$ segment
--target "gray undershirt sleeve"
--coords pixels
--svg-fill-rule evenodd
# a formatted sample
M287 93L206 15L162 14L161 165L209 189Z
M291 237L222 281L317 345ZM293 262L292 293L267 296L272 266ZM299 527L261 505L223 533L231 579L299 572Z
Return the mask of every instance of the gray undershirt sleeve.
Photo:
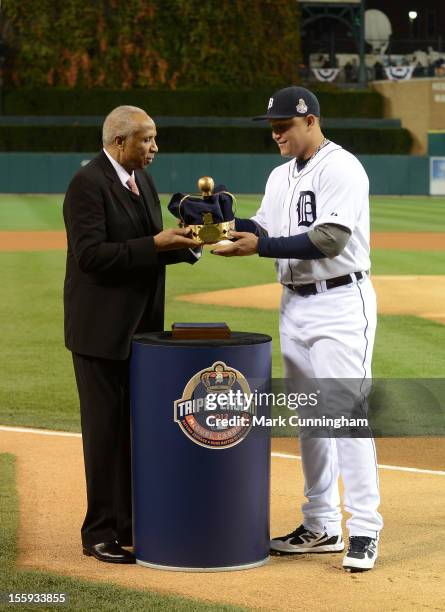
M308 232L308 236L313 244L323 253L329 258L333 258L339 255L345 247L350 237L351 233L346 227L334 224L326 223L318 226Z

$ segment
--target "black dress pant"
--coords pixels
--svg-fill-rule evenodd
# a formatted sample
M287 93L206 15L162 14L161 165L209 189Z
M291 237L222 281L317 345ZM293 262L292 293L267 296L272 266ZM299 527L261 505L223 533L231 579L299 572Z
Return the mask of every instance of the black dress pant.
M129 380L129 361L108 360L72 353L80 404L81 422L87 493L87 511L81 530L82 544L92 545L117 539L123 545L131 545L132 537L131 474Z

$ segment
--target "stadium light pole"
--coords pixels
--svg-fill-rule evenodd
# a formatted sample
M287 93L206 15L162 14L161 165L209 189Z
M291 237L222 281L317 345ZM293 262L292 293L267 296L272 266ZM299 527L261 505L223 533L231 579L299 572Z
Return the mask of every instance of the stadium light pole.
M410 22L410 33L412 39L414 36L414 23L417 18L418 14L416 11L410 11L409 10L408 15Z
M2 7L2 0L0 0L0 115L3 115L3 97L4 75L4 67L6 56L5 54L6 50L6 46L3 35L4 27Z
M366 87L367 80L366 76L365 53L365 0L360 0L360 8L359 17L360 21L359 26L359 82L361 86Z

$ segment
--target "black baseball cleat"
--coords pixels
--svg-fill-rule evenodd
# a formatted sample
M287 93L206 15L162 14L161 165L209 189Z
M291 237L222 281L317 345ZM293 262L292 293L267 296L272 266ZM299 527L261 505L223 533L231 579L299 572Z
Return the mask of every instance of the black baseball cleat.
M364 536L351 536L349 542L349 548L343 560L343 568L348 571L355 572L360 572L372 569L378 556L378 552L377 539Z
M134 555L120 546L117 541L100 543L93 545L83 545L83 554L87 556L92 556L100 561L111 563L132 564L136 562Z
M305 528L303 524L295 530L287 535L272 539L270 544L271 550L283 553L323 553L340 552L344 550L344 542L341 534L329 536L325 533L315 533Z

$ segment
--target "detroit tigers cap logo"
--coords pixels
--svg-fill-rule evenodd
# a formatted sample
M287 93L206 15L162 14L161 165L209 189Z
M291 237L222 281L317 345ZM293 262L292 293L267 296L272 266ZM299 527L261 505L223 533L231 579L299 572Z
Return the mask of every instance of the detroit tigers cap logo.
M267 111L268 110L271 108L272 108L274 99L273 98L272 96L269 100Z
M296 107L297 112L301 114L303 114L307 112L308 110L308 108L303 98L300 98L299 101L298 105Z

